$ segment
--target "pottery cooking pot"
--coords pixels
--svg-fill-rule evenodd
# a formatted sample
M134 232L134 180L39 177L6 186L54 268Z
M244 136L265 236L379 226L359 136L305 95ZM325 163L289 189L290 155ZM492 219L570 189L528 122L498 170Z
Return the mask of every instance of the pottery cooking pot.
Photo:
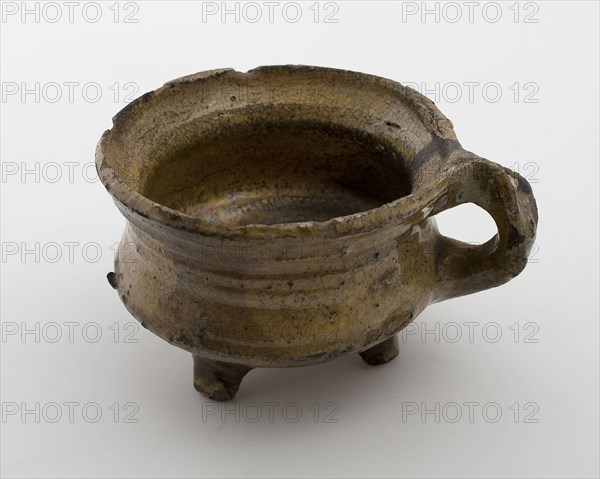
M535 238L537 207L529 183L518 174L461 148L450 121L423 95L396 82L361 73L305 66L272 66L243 73L228 69L208 71L177 79L133 101L113 118L113 128L103 134L95 154L98 174L127 222L112 274L107 277L132 315L156 335L194 354L194 387L210 398L224 400L233 398L244 375L253 368L310 365L347 353L358 352L369 365L387 362L398 354L396 334L431 303L499 286L522 272ZM439 234L434 215L468 201L486 210L494 219L499 232L483 245L470 245Z

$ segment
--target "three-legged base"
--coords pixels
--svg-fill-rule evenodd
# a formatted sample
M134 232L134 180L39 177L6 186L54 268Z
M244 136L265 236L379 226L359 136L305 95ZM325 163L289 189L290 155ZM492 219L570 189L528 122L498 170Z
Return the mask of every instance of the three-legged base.
M241 382L244 377L252 368L247 366L206 359L199 356L193 355L194 363L194 386L196 390L212 400L225 401L233 399L239 388ZM361 358L369 365L380 365L389 362L399 354L399 344L396 334L386 340L360 353Z
M245 366L206 359L193 354L194 364L194 386L196 390L212 400L223 401L231 400L235 395L243 378L252 368Z
M374 366L384 364L395 358L399 353L399 344L397 334L387 339L364 351L359 353L362 359L368 364Z

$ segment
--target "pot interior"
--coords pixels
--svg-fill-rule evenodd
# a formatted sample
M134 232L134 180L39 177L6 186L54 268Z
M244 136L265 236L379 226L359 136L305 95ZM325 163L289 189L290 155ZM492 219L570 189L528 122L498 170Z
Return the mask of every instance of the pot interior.
M230 127L219 128L203 135L185 148L175 149L147 172L140 192L149 199L192 216L200 216L207 220L229 225L268 224L313 221L322 221L373 209L411 193L410 178L397 151L369 134L341 126L303 120L282 122L252 121Z

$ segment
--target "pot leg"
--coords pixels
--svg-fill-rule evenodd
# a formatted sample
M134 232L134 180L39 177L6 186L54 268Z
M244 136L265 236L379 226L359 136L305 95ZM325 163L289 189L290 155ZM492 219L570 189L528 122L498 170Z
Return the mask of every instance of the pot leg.
M224 401L231 400L235 395L243 378L252 368L247 366L206 359L199 356L193 355L194 365L194 388L205 396L216 401Z
M360 353L361 358L368 364L374 366L384 364L395 358L399 352L399 344L397 335L393 335L393 336Z

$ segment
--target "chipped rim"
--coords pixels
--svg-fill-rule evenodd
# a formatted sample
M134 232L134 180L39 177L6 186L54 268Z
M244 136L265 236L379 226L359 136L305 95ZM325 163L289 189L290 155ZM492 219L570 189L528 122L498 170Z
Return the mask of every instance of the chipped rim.
M326 239L362 234L389 226L409 222L422 221L432 209L437 200L445 194L447 187L442 170L437 179L426 186L421 186L418 191L384 204L376 208L326 220L269 224L253 224L233 226L215 223L196 216L192 216L153 201L127 185L105 161L105 152L113 131L129 112L152 95L157 95L179 83L195 83L219 76L259 74L278 69L284 70L325 71L341 75L368 77L381 87L401 95L401 98L418 117L435 140L449 140L453 146L450 152L444 152L447 158L457 152L468 153L461 148L450 121L439 110L433 102L417 91L392 80L369 74L340 69L300 65L276 65L259 67L242 73L230 68L209 70L182 77L168 82L161 87L136 98L113 117L113 128L105 131L97 144L95 156L96 169L101 182L113 198L121 211L128 220L143 219L179 230L203 235L235 239L259 239L316 237Z

